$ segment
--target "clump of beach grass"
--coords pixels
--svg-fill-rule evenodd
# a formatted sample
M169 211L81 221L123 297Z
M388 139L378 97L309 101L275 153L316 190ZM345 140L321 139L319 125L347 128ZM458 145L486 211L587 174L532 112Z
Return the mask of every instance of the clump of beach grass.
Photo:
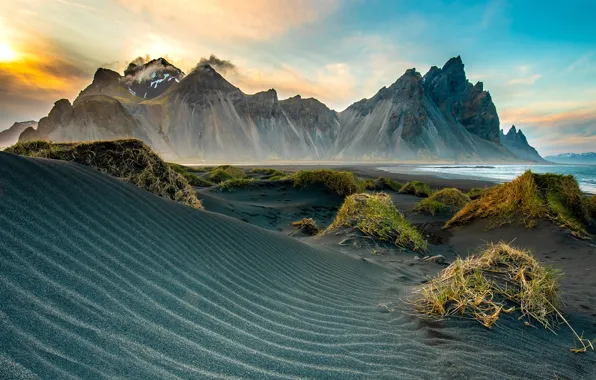
M363 185L366 190L376 190L377 188L376 184L375 183L372 179L368 179L363 181L362 180Z
M251 178L232 178L220 183L219 186L220 191L226 191L230 192L234 191L238 189L247 188L252 186L256 184L255 180Z
M521 319L525 319L526 325L535 321L553 332L558 320L563 320L572 330L582 347L571 349L575 352L584 352L589 348L594 349L591 342L578 335L569 324L559 310L561 299L559 288L559 280L561 273L556 269L543 265L536 260L529 251L514 248L504 242L496 244L490 244L479 254L464 259L458 258L434 278L417 288L412 303L416 311L426 316L443 318L451 316L456 316L475 319L485 327L492 328L498 320L502 313L508 314L518 311Z
M204 178L192 173L196 171L191 168L181 165L173 163L168 163L169 166L176 172L184 177L192 186L203 187L208 187L213 186L213 183Z
M466 193L471 200L474 200L478 198L484 193L485 189L483 188L473 188L467 193Z
M586 201L589 213L592 218L596 219L596 195L586 199Z
M340 196L346 196L364 191L364 187L362 183L354 174L350 172L325 169L320 169L316 170L300 170L293 175L294 185L295 187L304 188L314 184L321 184L325 186L330 190Z
M206 176L208 180L214 183L220 183L232 179L244 178L247 176L245 172L239 168L229 165L223 165L215 168Z
M399 192L403 186L404 185L400 183L389 178L381 176L377 178L376 182L377 186L381 187L383 189L387 189L391 190L395 192Z
M414 211L433 215L441 213L455 213L471 201L470 200L469 196L455 188L445 188L435 193L424 199L419 202L414 209Z
M396 209L390 197L384 193L379 193L371 194L363 193L348 196L338 212L334 221L324 232L328 232L343 227L354 227L367 235L383 241L391 242L401 248L424 252L427 248L427 243L417 229L411 225L407 219Z
M587 205L576 180L572 175L544 174L537 174L528 170L523 174L512 181L487 189L481 197L469 203L446 223L445 228L465 224L476 218L486 218L491 219L490 227L497 227L518 220L528 228L534 227L539 218L548 218L581 239L588 237L585 228L588 222L588 209Z
M315 221L311 218L303 218L303 219L291 223L292 227L297 227L299 231L300 231L307 235L313 236L319 233L319 229L317 226Z
M399 191L400 193L409 194L415 195L421 197L427 197L431 195L432 191L429 185L423 182L419 181L410 181L403 186Z
M270 178L273 177L282 177L287 176L287 172L278 169L272 168L253 168L247 173L252 174L258 174L266 176Z
M195 192L184 177L176 172L144 143L135 139L125 139L121 140L72 143L54 143L43 141L21 142L6 149L6 152L25 156L47 158L74 162L91 167L105 173L133 184L152 193L195 208L202 208L202 204L197 198Z

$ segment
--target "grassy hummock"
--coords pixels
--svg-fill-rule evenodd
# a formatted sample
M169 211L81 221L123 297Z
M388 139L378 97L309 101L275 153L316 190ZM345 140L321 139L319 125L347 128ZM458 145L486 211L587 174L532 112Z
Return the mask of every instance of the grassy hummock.
M419 202L414 209L414 211L434 215L441 213L454 213L458 211L463 207L470 202L470 197L459 190L455 188L444 188Z
M587 199L587 205L589 213L592 218L596 219L596 195L593 196Z
M168 163L169 166L176 172L184 177L191 185L199 187L208 187L213 186L213 183L200 176L193 174L193 172L200 172L193 169L185 166L173 163Z
M358 180L354 174L350 172L325 169L319 169L317 170L301 170L295 173L293 177L294 181L294 186L304 188L314 184L322 184L335 193L341 196L347 196L353 194L362 192L364 190L364 186L361 181Z
M219 187L220 191L226 191L231 192L237 189L247 188L255 184L257 182L251 178L233 178L220 183Z
M376 184L375 183L372 179L369 179L362 181L362 183L365 189L368 190L376 190L377 188Z
M389 178L380 176L381 177L378 177L376 181L376 185L382 189L387 189L391 190L395 192L399 192L403 186L404 185L400 183Z
M223 165L215 168L206 176L208 180L214 183L220 183L232 179L244 178L247 176L245 172L239 168L229 165Z
M432 190L431 190L429 185L423 182L417 181L410 181L403 186L399 191L401 193L410 194L415 195L421 197L428 197L432 194Z
M485 189L483 188L472 188L466 195L472 200L474 200L478 198L484 193Z
M299 231L301 231L307 235L313 236L317 234L318 234L319 230L317 226L315 221L311 218L304 218L301 220L290 223L293 227L297 227Z
M202 204L185 178L176 172L144 143L135 139L125 139L121 140L74 143L53 143L42 141L22 142L6 149L6 152L25 156L47 158L74 162L88 166L110 175L131 183L154 194L197 208L202 208Z
M571 175L545 174L537 174L530 171L526 172L512 181L487 189L481 197L471 202L456 214L445 226L446 227L465 224L476 218L486 218L491 219L491 227L496 227L519 220L529 228L535 226L539 218L547 218L579 237L588 237L585 228L588 223L588 209L586 200L581 191L575 178Z
M287 172L278 169L272 168L254 168L249 171L249 174L257 174L269 177L282 177L287 176Z
M381 240L390 242L402 248L425 251L427 247L427 243L417 229L410 224L407 220L395 207L389 196L384 193L379 193L371 194L363 193L348 196L338 212L334 221L326 230L326 232L342 227L353 227L358 229L367 235Z

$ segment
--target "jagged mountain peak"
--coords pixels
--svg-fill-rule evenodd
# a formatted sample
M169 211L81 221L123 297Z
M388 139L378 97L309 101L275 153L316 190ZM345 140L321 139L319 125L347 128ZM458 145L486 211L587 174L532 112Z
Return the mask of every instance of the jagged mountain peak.
M186 96L193 98L208 92L216 91L227 92L240 92L240 90L229 82L214 69L211 65L202 63L196 66L185 78L181 80L179 85L174 90L176 94Z

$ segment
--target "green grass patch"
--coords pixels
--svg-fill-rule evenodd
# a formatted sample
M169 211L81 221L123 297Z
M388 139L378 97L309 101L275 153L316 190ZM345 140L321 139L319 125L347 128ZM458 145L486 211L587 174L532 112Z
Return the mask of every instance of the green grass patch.
M469 196L454 188L446 188L434 193L429 197L422 200L418 203L413 211L434 215L441 213L450 213L452 214L458 211L470 202Z
M202 204L197 198L195 192L184 177L176 172L144 143L134 139L125 139L121 140L88 142L78 143L53 143L42 141L22 142L6 149L6 152L25 156L47 158L74 162L91 167L105 173L135 185L154 194L197 208L202 208Z
M391 190L395 192L399 192L403 186L404 185L400 183L389 178L380 176L382 177L377 177L376 183L378 187L384 190Z
M471 200L474 200L478 198L484 193L485 189L483 188L473 188L467 193L466 193Z
M354 174L350 172L325 169L318 170L301 170L293 175L294 183L294 187L305 188L314 184L322 184L335 193L341 196L346 196L364 191L364 187L360 180L358 180Z
M548 218L576 236L584 238L588 237L585 228L589 222L589 214L587 205L576 180L572 175L544 174L538 174L527 171L512 181L487 189L481 197L471 202L461 210L447 223L445 227L465 224L476 218L486 218L491 219L491 227L496 227L519 220L528 228L535 226L539 218Z
M283 177L288 175L288 173L284 171L278 169L272 168L253 168L247 173L252 174L258 174L271 177Z
M587 197L586 202L588 210L589 213L592 218L596 219L596 195L593 196L588 198Z
M232 179L244 178L247 176L245 172L238 168L230 165L222 165L224 166L219 166L213 169L207 176L208 180L214 183L220 183Z
M173 163L168 163L169 166L176 172L184 177L191 185L199 187L208 187L213 186L213 183L200 176L193 174L194 170L185 166Z
M251 178L233 178L220 183L219 187L220 191L226 191L230 192L239 189L247 188L255 185L256 181Z
M427 248L427 243L417 229L411 225L407 219L396 209L390 197L384 193L380 193L370 194L364 193L351 195L346 198L333 223L328 227L326 231L330 231L342 227L353 227L358 229L367 235L381 240L393 243L399 247L419 251L425 251Z
M368 180L364 180L362 183L365 189L370 190L376 190L377 187L375 183L376 182L371 179L366 179Z
M427 197L431 195L432 191L429 185L423 182L417 181L410 181L403 186L399 191L401 193L410 194L415 195L421 197Z

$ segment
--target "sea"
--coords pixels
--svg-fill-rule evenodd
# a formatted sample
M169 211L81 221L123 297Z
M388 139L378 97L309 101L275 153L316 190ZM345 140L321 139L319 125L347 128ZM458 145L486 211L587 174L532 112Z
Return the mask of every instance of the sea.
M485 180L490 182L501 183L510 181L528 170L541 174L545 173L568 174L574 175L578 182L582 191L592 194L596 194L596 165L454 165L446 164L444 165L389 166L385 167L379 167L380 170L396 173L409 174L429 174L444 178L461 178Z

